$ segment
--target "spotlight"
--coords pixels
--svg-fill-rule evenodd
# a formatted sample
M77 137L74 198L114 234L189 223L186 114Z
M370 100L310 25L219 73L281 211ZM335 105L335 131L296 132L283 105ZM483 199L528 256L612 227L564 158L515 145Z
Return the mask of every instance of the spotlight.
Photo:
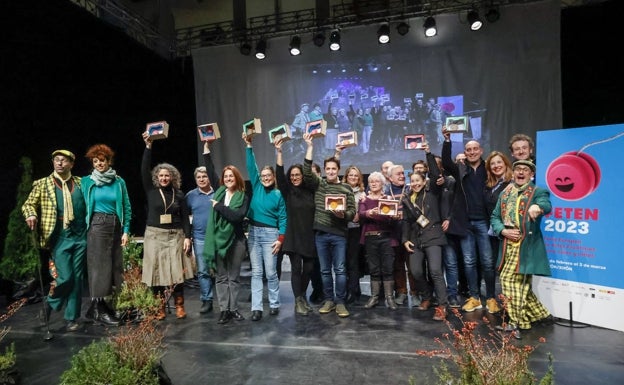
M378 41L381 44L385 44L389 42L390 38L389 34L390 32L388 24L382 24L377 31Z
M301 40L299 36L293 36L290 42L290 53L293 57L294 56L300 55L301 52L300 47Z
M409 31L410 27L407 23L403 22L401 22L397 27L397 32L402 36L406 35Z
M490 8L492 9L489 9L485 16L486 20L490 23L493 23L499 20L500 16L498 9L494 8Z
M431 16L427 17L424 23L425 36L428 37L432 37L436 35L437 31L435 19Z
M248 41L243 41L241 44L239 49L241 54L245 56L249 56L251 52L252 48Z
M256 46L256 53L255 55L257 59L261 60L265 58L267 56L265 55L266 49L266 40L262 39L260 40L259 40Z
M478 12L476 10L472 10L468 12L467 17L468 22L471 30L474 31L480 30L483 24L483 23L479 16Z
M313 42L315 46L320 47L324 44L325 40L325 33L323 32L319 32L315 34L313 38Z
M340 34L338 30L333 30L335 31L332 31L329 39L330 43L329 42L329 47L331 51L336 51L340 50L341 46L340 41L341 38Z

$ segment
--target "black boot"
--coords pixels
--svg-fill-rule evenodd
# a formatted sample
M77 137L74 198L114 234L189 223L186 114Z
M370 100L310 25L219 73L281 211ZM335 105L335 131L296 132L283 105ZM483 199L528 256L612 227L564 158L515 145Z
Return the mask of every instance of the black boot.
M120 320L115 316L105 303L103 299L97 300L96 310L95 312L96 316L94 322L102 324L108 326L117 326L120 324Z
M85 318L91 321L95 321L97 317L97 306L98 300L94 298L92 300L89 308L85 314Z

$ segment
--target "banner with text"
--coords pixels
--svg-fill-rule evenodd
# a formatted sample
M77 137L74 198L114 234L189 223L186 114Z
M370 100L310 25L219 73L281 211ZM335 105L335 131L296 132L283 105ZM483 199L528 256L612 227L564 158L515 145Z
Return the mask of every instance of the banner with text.
M619 165L619 156L624 148L624 124L615 125L545 131L537 132L537 166L536 181L539 186L547 187L551 193L552 211L543 221L542 229L552 272L552 277L535 277L534 284L537 295L556 317L624 331L624 320L621 316L624 310L623 281L620 276L624 268L624 258L621 258L618 232L624 218L624 207L618 198L624 189L624 182Z

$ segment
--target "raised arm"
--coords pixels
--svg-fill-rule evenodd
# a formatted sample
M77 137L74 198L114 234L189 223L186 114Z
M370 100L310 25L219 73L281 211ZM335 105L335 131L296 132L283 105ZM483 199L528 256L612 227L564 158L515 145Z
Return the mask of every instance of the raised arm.
M152 155L151 151L152 145L152 141L149 137L149 135L146 131L142 133L142 137L146 145L143 155L142 159L141 168L141 178L143 187L146 192L152 189L153 186L151 178L151 165Z
M203 164L206 168L210 184L215 191L219 185L220 179L218 174L216 173L213 161L212 160L208 141L204 142L203 157Z

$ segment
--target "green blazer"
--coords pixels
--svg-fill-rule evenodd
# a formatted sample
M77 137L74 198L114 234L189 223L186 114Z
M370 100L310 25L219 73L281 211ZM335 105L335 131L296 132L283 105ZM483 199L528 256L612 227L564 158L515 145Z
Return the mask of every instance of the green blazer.
M33 187L27 199L21 208L24 218L34 216L38 218L38 235L39 245L42 249L51 247L48 243L57 223L57 206L55 191L54 178L52 174L47 177L39 179L33 182ZM76 187L80 188L81 184L81 177L71 176Z
M520 227L522 234L520 246L520 254L519 263L516 267L516 272L522 274L550 276L551 272L544 242L540 226L543 215L541 215L533 222L528 215L528 209L531 205L536 204L542 209L544 214L549 214L552 208L549 196L550 194L548 190L537 187L532 183L520 195L520 200L517 206L519 211ZM491 223L492 229L497 236L501 237L500 233L505 229L502 219L505 215L507 208L504 202L512 187L511 183L501 194L491 217ZM497 266L499 272L502 268L508 243L508 239L504 238L499 247L499 252Z

